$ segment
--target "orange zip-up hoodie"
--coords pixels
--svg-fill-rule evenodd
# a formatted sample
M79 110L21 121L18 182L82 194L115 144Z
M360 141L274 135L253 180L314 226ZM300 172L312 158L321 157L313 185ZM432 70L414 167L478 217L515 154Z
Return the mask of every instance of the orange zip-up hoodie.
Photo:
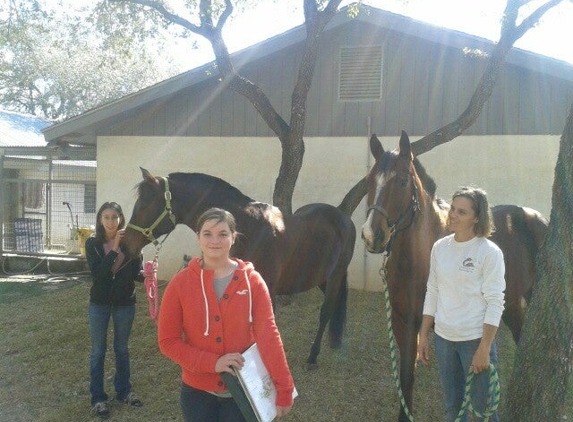
M282 342L275 320L269 293L265 282L250 262L234 259L239 264L219 303L213 285L214 272L210 270L203 270L199 263L199 258L194 258L185 269L174 276L166 288L161 303L158 327L158 341L161 352L182 367L182 382L197 389L219 392L227 388L221 377L215 370L216 361L224 354L236 352L242 353L256 341L262 358L277 390L276 404L280 406L292 405L294 384L285 355Z

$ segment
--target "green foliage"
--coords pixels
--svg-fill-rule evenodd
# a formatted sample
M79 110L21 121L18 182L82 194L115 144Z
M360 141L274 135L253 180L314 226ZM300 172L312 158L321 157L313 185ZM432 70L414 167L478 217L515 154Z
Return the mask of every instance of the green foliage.
M148 42L145 31L141 37L131 37L132 33L122 32L119 23L109 37L98 36L97 27L86 8L72 8L73 3L65 4L61 0L57 6L47 1L25 0L11 3L0 10L0 104L5 108L51 119L62 119L76 115L109 101L119 98L171 76L179 70L174 67L167 48L158 48L165 40L159 37L154 44Z

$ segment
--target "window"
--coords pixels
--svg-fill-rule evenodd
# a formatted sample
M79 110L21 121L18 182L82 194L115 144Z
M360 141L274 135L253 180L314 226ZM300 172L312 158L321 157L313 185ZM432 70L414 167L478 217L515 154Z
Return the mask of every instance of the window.
M382 46L357 46L353 47L341 47L340 52L339 95L339 100L348 101L376 101L381 99L382 95Z

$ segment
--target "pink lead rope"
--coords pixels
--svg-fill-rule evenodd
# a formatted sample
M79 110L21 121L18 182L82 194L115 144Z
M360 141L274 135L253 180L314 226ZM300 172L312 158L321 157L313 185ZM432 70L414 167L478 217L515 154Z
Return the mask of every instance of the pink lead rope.
M148 301L150 317L157 323L158 311L159 303L158 298L159 300L157 281L157 270L158 262L156 258L155 260L151 261L146 261L144 264L144 275L145 279L144 282L146 289L146 293Z

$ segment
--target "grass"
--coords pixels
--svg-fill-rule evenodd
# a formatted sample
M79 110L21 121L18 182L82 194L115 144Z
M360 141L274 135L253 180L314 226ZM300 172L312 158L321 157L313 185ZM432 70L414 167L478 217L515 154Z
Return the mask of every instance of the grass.
M76 281L58 289L27 285L13 286L0 285L0 420L13 422L90 421L88 368L89 346L87 311L90 282ZM315 332L322 295L317 289L295 297L277 310L277 319L299 396L291 413L281 420L288 422L303 422L397 420L398 398L392 378L382 293L371 293L352 290L349 296L348 324L342 350L330 350L325 339L318 370L309 372L303 369ZM180 421L179 400L180 369L159 353L156 341L156 327L148 315L143 289L141 288L131 343L133 389L144 402L144 408L132 408L119 404L113 404L111 421ZM417 367L414 406L417 422L435 422L443 419L442 397L435 362L428 367ZM500 355L499 371L502 382L502 407L506 381L511 371L515 347L508 330L502 326L498 340ZM106 364L106 387L109 395L113 394L113 353L110 349Z

